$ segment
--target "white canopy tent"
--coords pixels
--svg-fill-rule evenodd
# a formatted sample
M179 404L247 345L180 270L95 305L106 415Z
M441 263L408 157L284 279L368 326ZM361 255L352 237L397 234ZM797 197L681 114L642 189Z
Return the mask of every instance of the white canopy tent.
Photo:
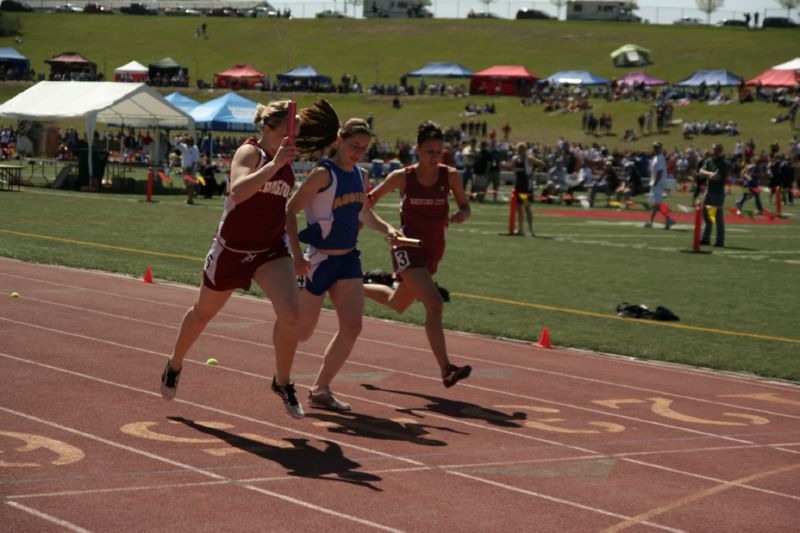
M96 123L110 123L133 127L174 128L186 129L194 137L195 125L192 117L169 102L162 95L146 84L136 83L61 81L42 81L0 105L0 117L20 120L43 121L84 118L88 139L93 139ZM89 146L89 172L92 173L92 142Z
M778 65L771 67L772 69L777 70L800 70L800 57L794 59Z
M137 61L134 60L126 64L115 69L115 81L126 75L132 77L134 81L145 81L149 73L148 67L143 65Z

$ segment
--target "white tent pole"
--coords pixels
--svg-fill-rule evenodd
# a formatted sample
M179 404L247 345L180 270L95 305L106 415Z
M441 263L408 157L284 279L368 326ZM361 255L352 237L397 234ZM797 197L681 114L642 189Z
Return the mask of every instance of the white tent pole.
M88 150L89 187L91 188L93 176L93 137L96 125L97 112L87 114L86 123Z

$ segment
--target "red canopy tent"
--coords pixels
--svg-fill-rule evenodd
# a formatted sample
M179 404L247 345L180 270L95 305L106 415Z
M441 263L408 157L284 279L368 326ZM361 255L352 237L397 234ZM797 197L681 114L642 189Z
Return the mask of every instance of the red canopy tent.
M214 83L215 87L228 88L255 88L257 84L265 84L265 74L246 64L237 64L222 72L215 73L215 79Z
M51 66L51 79L57 75L68 80L79 74L83 74L96 75L97 65L84 57L81 54L72 52L65 52L44 61Z
M529 95L531 86L540 78L529 71L523 66L494 66L472 75L470 83L470 94L525 96Z
M760 85L764 87L785 87L792 88L800 84L800 70L790 70L768 69L755 78L747 81L745 85L752 86Z

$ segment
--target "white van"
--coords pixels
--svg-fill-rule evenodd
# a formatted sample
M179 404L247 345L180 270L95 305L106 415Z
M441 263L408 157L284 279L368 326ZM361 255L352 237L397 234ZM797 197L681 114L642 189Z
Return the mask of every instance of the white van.
M624 1L586 0L573 0L567 2L567 20L592 20L615 21L641 22L641 18L633 14L633 10L636 9L636 3Z
M434 14L425 7L431 5L430 0L364 0L363 5L363 16L366 18L432 18Z

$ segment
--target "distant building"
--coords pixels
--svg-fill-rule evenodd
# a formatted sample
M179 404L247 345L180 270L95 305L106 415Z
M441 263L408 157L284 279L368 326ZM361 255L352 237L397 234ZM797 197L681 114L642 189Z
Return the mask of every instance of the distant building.
M575 0L567 2L567 20L590 20L613 21L641 22L641 18L633 14L633 10L638 8L635 2L625 1L585 0Z

